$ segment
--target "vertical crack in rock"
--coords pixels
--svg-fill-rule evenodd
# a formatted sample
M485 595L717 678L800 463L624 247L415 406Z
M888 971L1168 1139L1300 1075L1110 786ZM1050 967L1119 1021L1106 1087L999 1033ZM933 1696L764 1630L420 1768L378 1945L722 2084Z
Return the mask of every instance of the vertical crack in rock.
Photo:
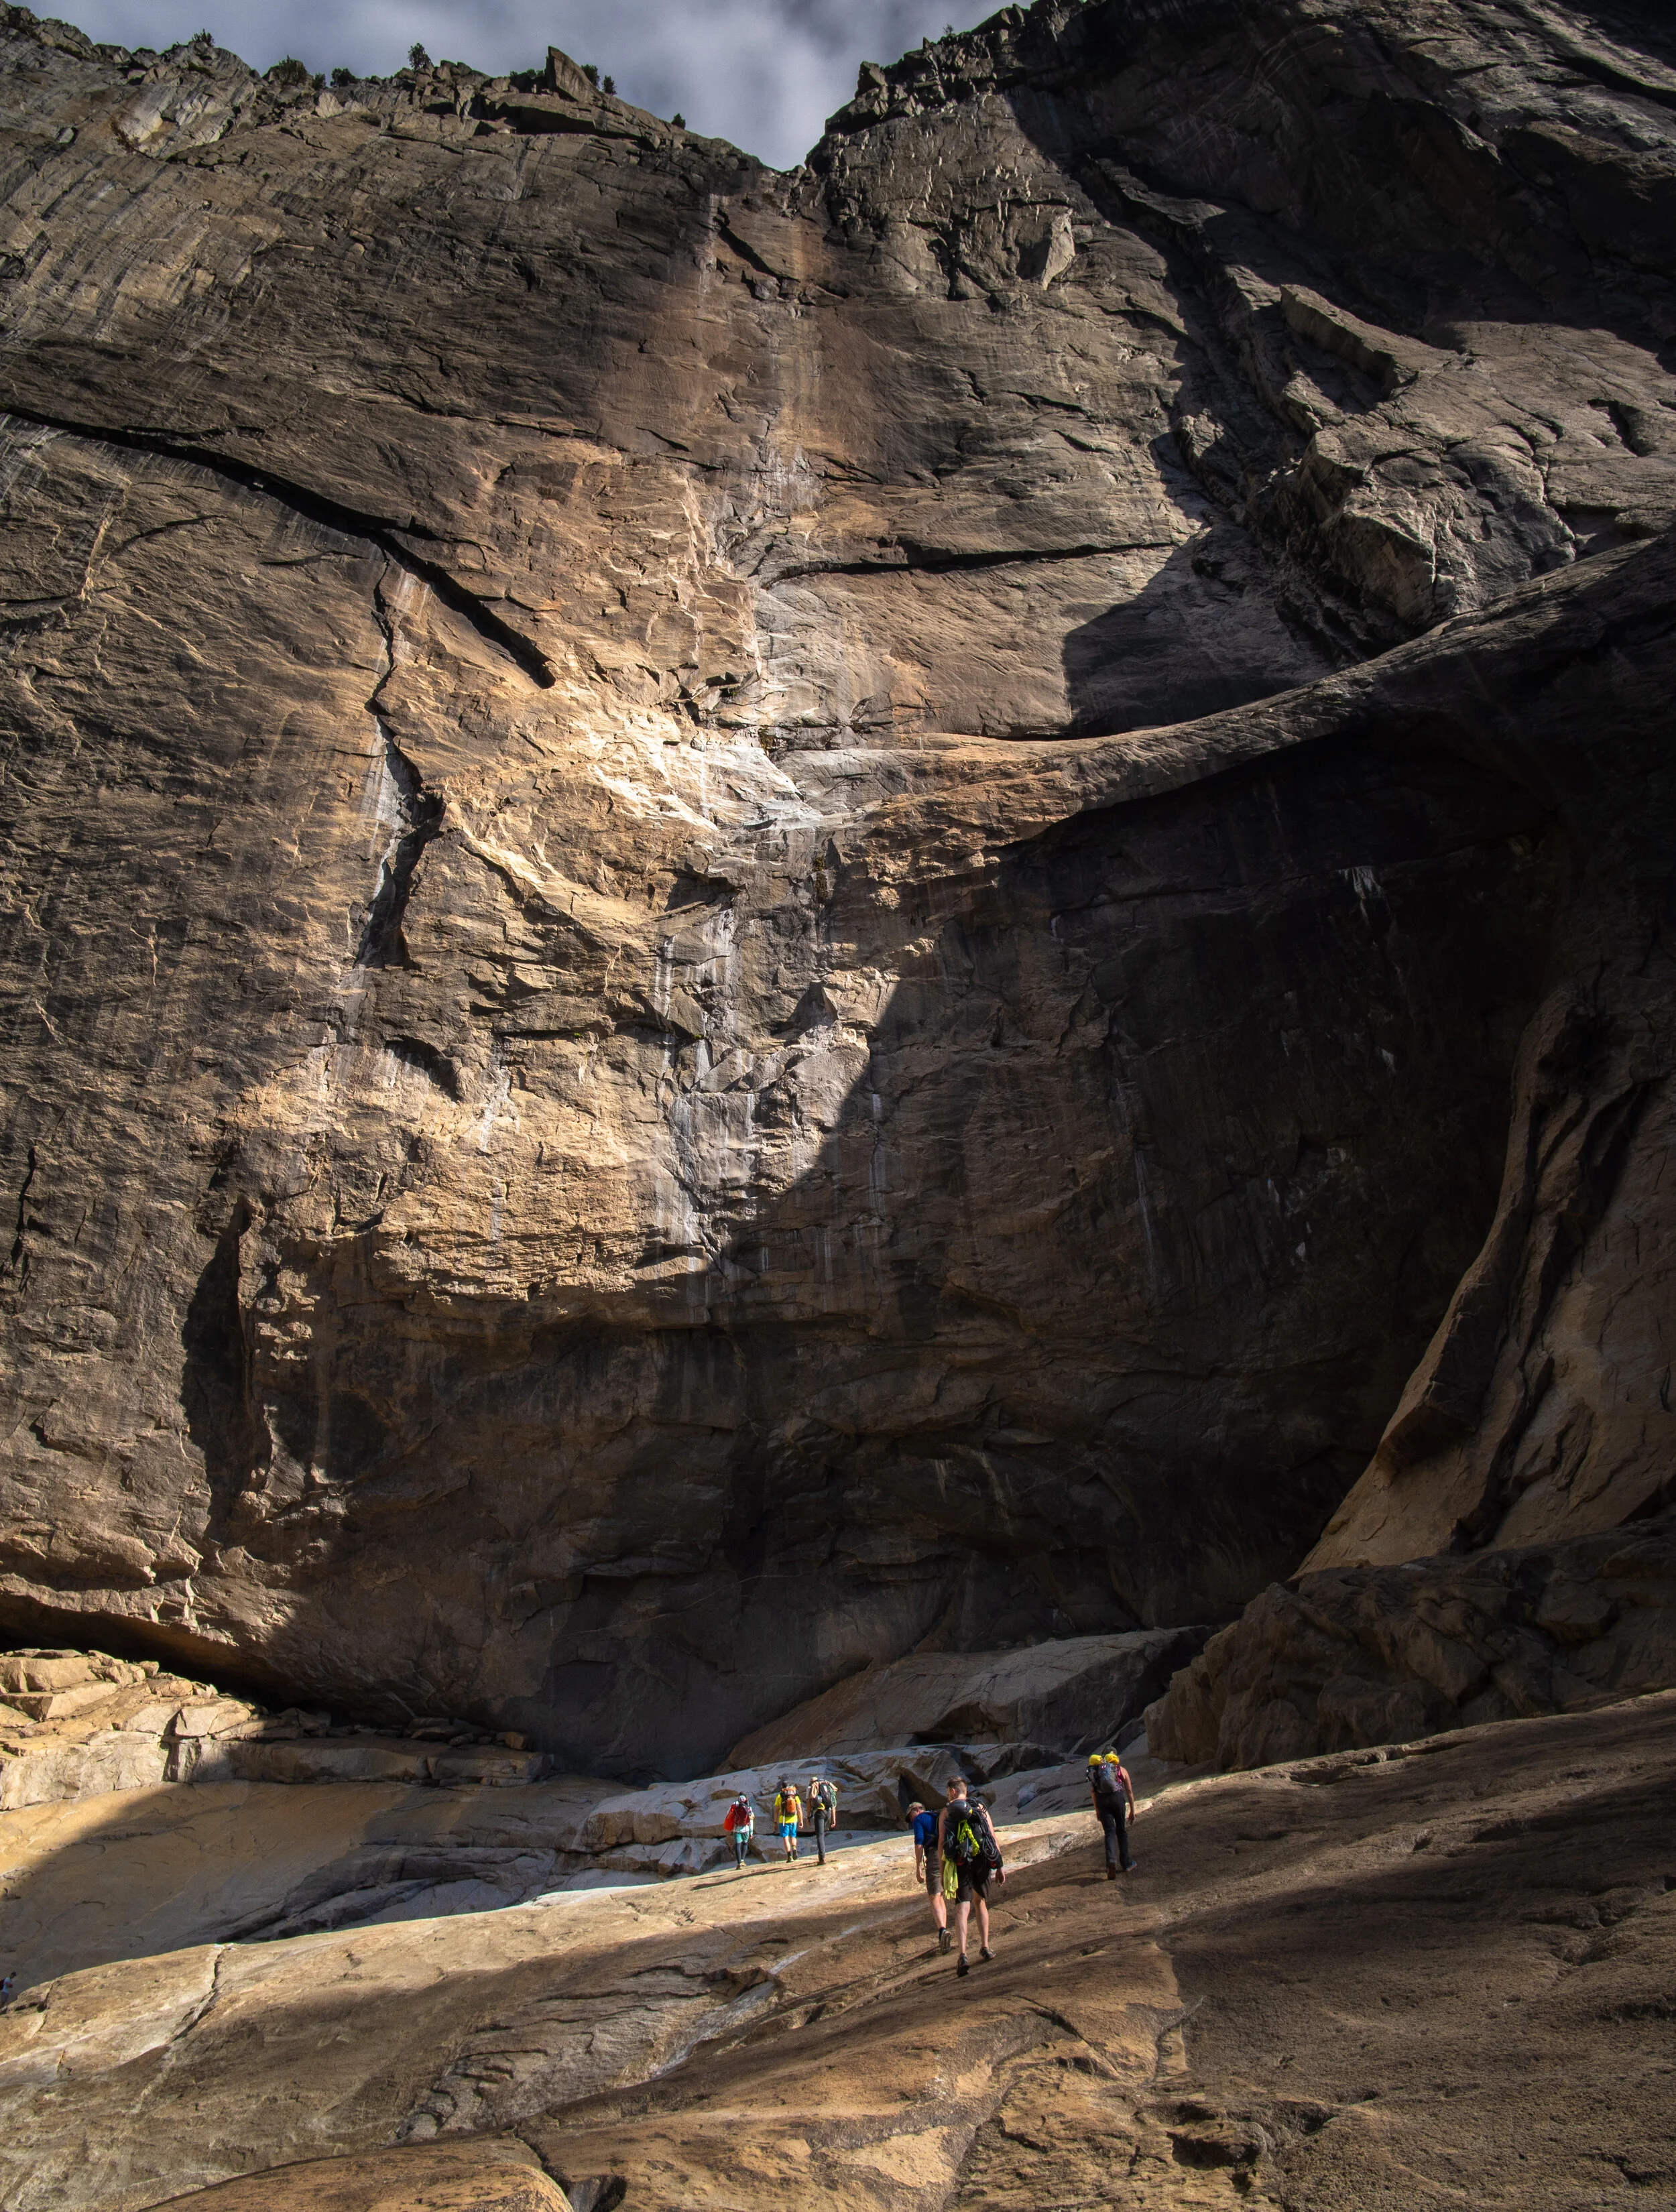
M209 1534L216 1541L225 1539L242 1495L255 1476L266 1433L255 1406L252 1371L252 1352L240 1294L241 1246L252 1217L247 1203L240 1198L198 1280L180 1330L184 1359L180 1395L189 1437L202 1454L211 1500Z
M37 1147L31 1142L26 1154L26 1170L18 1191L15 1234L7 1261L7 1271L11 1273L20 1291L27 1285L29 1271L29 1259L27 1237L27 1201L37 1172L38 1162Z
M380 861L378 882L361 929L355 960L356 968L414 967L402 926L416 872L426 848L439 833L446 804L442 795L427 789L418 771L380 721L378 726L384 750L382 769L396 795L401 825L392 836Z

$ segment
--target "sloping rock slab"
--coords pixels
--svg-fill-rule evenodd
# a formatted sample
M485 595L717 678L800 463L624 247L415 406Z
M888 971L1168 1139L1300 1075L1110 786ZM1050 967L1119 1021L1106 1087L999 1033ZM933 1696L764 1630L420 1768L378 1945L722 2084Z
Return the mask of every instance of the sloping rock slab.
M1312 1574L1266 1590L1180 1675L1145 1716L1151 1751L1165 1759L1248 1769L1298 1756L1397 1742L1481 1722L1579 1710L1676 1682L1676 1518L1670 1517L1567 1544Z
M208 2212L574 2212L573 2200L544 2173L536 2156L517 2140L494 2139L468 2145L416 2145L359 2156L307 2161L241 2178L169 2202Z
M1204 1644L1211 1630L1201 1626L1060 1639L1007 1651L919 1654L850 1677L735 1745L729 1763L740 1767L808 1755L865 1752L892 1746L987 1741L1039 1744L1044 1764L1054 1755L1085 1753L1111 1738Z

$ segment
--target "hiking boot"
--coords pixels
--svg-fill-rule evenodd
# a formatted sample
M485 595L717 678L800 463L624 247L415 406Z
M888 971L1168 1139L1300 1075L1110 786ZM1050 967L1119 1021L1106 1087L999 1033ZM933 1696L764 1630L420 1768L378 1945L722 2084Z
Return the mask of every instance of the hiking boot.
M1106 1879L1109 1881L1117 1879L1117 1869L1114 1864L1108 1862L1106 1866L1105 1872Z
M1131 1875L1138 1871L1139 1862L1132 1859L1127 1864L1125 1872Z
M993 1956L993 1950L987 1946L981 1946L979 1957L985 1961L992 1960Z
M946 1954L950 1947L951 1940L950 1931L945 1927L938 1930L938 1948L941 1954Z
M969 1961L965 1954L962 1953L959 1957L956 1968L957 1977L963 1978L969 1972Z

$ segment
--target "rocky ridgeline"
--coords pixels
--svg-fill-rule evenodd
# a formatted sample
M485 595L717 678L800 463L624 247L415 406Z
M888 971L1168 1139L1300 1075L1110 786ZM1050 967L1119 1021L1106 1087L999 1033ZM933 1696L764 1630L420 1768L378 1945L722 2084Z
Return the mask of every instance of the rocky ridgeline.
M331 85L298 69L258 72L203 33L162 51L94 41L69 22L38 17L25 7L0 6L0 32L23 37L44 49L120 74L134 94L111 122L124 146L152 159L178 158L219 141L234 125L297 127L309 120L356 116L381 129L404 117L428 114L473 122L484 130L531 134L578 133L657 147L687 135L684 131L599 89L584 70L555 47L543 68L496 76L447 59L401 70L389 77L354 78L335 70Z

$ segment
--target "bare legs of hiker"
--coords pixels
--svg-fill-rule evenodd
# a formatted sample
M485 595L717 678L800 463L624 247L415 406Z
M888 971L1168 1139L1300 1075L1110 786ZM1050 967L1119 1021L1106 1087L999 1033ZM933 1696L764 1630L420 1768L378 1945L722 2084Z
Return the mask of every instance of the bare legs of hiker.
M969 1880L962 1881L956 1907L956 1939L958 1953L957 1976L968 1973L967 1945L969 1917L975 1904L981 1959L991 1959L989 1914L987 1896L987 1878L981 1884Z

